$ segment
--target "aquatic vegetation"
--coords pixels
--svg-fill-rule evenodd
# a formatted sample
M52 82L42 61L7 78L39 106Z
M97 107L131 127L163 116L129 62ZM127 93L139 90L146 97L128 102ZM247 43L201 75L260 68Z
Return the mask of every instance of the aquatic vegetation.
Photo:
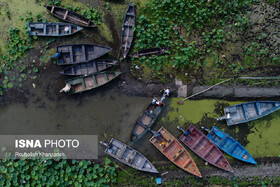
M220 0L209 1L205 0L200 1L188 0L184 2L166 0L162 1L158 0L153 0L146 3L146 6L141 10L139 18L134 29L136 37L134 51L146 48L159 47L170 47L170 55L160 56L154 56L147 58L144 57L138 60L132 59L133 60L145 64L158 74L157 78L162 79L164 68L167 64L172 64L174 69L173 74L178 74L187 72L189 76L200 77L206 71L201 68L211 72L214 65L215 74L209 76L206 74L201 78L203 83L209 79L215 79L233 74L235 76L250 66L245 64L241 61L237 62L233 62L223 54L221 54L224 49L224 45L228 43L235 45L232 41L248 32L252 27L248 14L249 14L252 6L255 2L254 0L247 0L229 1L225 2ZM254 56L261 58L275 58L274 62L277 63L278 58L267 55L272 52L262 42L258 42L255 48L245 45L245 48L255 53ZM267 37L267 33L263 33L259 38L260 41ZM210 55L214 57L214 61L209 60ZM243 53L239 55L243 58ZM255 66L259 63L254 62Z
M117 171L118 165L112 162L106 156L104 159L104 165L99 164L84 160L78 160L80 161L73 160L71 161L55 159L18 159L18 160L8 157L9 158L0 160L0 185L3 186L71 186L107 186L116 183L117 179ZM10 154L6 153L8 155Z

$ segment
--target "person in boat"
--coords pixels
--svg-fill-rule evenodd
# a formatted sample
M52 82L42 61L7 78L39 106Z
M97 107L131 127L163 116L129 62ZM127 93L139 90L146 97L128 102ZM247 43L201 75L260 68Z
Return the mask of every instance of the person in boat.
M65 92L66 93L70 91L71 87L71 85L70 84L66 84L66 86L59 91L61 92Z
M155 99L155 98L152 100L152 104L155 105L161 106L162 104L162 102Z

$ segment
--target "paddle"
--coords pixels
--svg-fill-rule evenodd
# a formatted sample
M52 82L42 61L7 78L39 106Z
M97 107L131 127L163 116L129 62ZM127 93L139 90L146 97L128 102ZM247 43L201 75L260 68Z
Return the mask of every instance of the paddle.
M208 129L202 126L201 125L202 130L204 130L208 132L209 133L212 131Z
M177 129L183 132L184 135L186 135L190 134L190 131L186 130L185 130L179 126L177 126Z
M225 82L232 80L233 79L229 79L222 81L204 90L194 94L190 96L185 98L182 100L177 102L178 105L183 105L185 100L189 99L205 92L210 90L215 87Z
M108 144L104 142L100 141L100 145L101 144L107 148L111 147L108 145L110 144Z
M147 128L148 131L152 132L153 136L156 138L160 137L162 135L160 133L150 129L151 128Z

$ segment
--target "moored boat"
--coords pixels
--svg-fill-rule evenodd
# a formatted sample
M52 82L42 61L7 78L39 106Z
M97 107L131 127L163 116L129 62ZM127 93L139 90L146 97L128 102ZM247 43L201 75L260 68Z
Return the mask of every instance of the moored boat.
M61 7L46 5L43 6L52 14L58 18L71 23L84 27L96 27L97 25L92 21L84 16L77 13L71 10L66 9Z
M67 75L71 75L75 76L80 75L86 75L97 72L105 70L108 68L109 68L116 64L117 62L116 60L106 59L96 59L98 60L94 60L84 63L75 64L75 65L68 67L61 71L60 74Z
M131 57L136 58L140 58L144 56L145 56L148 57L146 56L158 55L162 55L166 53L166 51L170 50L167 48L148 48L150 49L146 49L140 50L129 55Z
M229 106L224 108L224 110L225 116L220 117L216 120L221 120L226 119L227 124L228 126L235 125L248 122L254 120L261 118L265 116L274 112L280 108L280 102L276 101L253 101L255 102L250 102Z
M157 170L149 160L139 152L131 147L113 138L112 138L109 144L103 142L99 142L103 145L106 146L105 153L111 156L121 162L129 166L139 170L142 171L154 173L158 173L158 171Z
M153 99L150 103L146 109L141 115L135 124L132 132L130 138L130 144L136 143L139 139L143 137L150 129L162 111L164 106L157 98L153 98Z
M135 25L135 12L133 4L133 2L131 2L125 15L124 20L124 21L122 29L121 40L123 53L123 57L126 58L127 55L131 47L131 46L133 39L134 33L133 28Z
M178 126L177 128L183 132L179 139L182 142L187 146L199 156L207 162L221 169L231 172L233 172L233 170L231 166L223 154L216 145L205 136L202 132L198 130L195 126L191 125L187 130L185 130Z
M209 129L202 127L202 129L206 130L208 133L207 137L216 145L222 150L231 156L242 161L249 162L247 163L257 164L255 160L254 159L244 147L237 141L226 133L214 126L213 126L211 130L211 132Z
M60 65L68 65L91 61L104 55L112 50L112 48L107 47L98 45L88 44L71 44L69 45L65 45L57 46L57 54L59 54L58 58L57 59L57 64Z
M120 72L109 71L106 71L102 72L98 72L88 75L84 76L76 77L72 79L66 80L66 85L60 92L65 91L63 92L67 92L69 95L72 94L79 93L93 89L101 86L109 82L117 77L122 73Z
M199 177L203 177L200 173L198 168L190 155L181 143L164 128L162 127L156 132L159 133L159 137L154 135L150 140L150 142L163 154L173 163L182 169L190 173Z
M75 25L67 23L45 23L33 22L29 22L28 25L28 31L29 35L44 36L64 36L71 35L83 29L82 27Z

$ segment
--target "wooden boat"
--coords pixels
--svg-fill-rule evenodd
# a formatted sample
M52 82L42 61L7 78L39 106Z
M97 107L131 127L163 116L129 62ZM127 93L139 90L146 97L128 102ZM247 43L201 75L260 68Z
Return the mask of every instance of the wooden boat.
M83 28L76 25L71 24L67 23L45 23L33 22L29 22L28 25L28 31L29 35L44 36L65 36L73 34L83 29Z
M229 106L224 108L224 110L225 116L219 117L217 120L227 119L226 120L228 126L235 125L248 122L254 120L258 119L267 115L274 112L280 108L280 102L274 101L253 101L255 102L250 102Z
M141 115L135 124L133 130L131 134L130 140L130 144L132 144L136 142L149 131L152 126L162 111L164 106L162 103L161 105L155 104L160 101L159 100L155 98L150 102L150 103L146 109Z
M113 49L108 47L98 45L86 44L70 44L72 45L67 45L57 46L57 53L60 53L60 55L57 59L57 64L60 65L68 65L75 64L83 62L88 62L95 59L100 57L109 52Z
M158 171L157 170L149 160L139 152L131 147L113 138L112 138L109 144L103 143L105 142L99 142L103 145L106 146L105 153L111 156L121 162L129 166L142 171L154 173L158 173Z
M207 162L217 167L230 172L234 172L231 166L223 154L216 145L205 136L202 132L198 130L195 126L191 125L186 131L178 126L177 128L183 132L179 139L182 142L187 146L199 156Z
M165 128L161 127L157 132L161 135L159 137L153 136L150 140L151 143L163 154L172 162L179 167L184 170L190 173L199 177L203 177L200 173L198 168L190 155L181 143L168 132Z
M68 94L72 94L79 93L93 89L101 86L109 82L120 75L121 73L122 72L105 71L103 72L97 72L89 75L77 77L66 81L66 85L70 85L71 87L69 91L68 90Z
M249 162L247 163L257 164L253 157L249 154L249 153L241 144L226 133L214 126L213 126L211 130L210 132L210 130L203 127L202 128L208 132L208 133L207 137L216 145L222 150L231 156L242 161Z
M123 56L125 59L127 55L131 46L133 39L133 37L134 33L133 28L135 25L135 12L133 4L133 2L131 2L129 6L125 16L123 25L122 30L121 39L123 54Z
M96 59L98 60L93 60L86 63L82 63L76 64L72 66L65 68L62 72L61 70L60 74L67 75L71 75L75 76L80 75L86 75L97 72L102 71L116 64L117 62L116 60L106 59Z
M145 56L148 57L146 56L159 55L163 55L166 51L170 50L167 48L152 48L148 49L140 50L136 52L135 52L128 56L135 58L142 58L140 57Z
M97 25L92 21L84 16L77 13L71 10L66 9L61 7L52 6L48 5L44 5L45 8L52 14L58 18L71 23L84 27L96 27Z

